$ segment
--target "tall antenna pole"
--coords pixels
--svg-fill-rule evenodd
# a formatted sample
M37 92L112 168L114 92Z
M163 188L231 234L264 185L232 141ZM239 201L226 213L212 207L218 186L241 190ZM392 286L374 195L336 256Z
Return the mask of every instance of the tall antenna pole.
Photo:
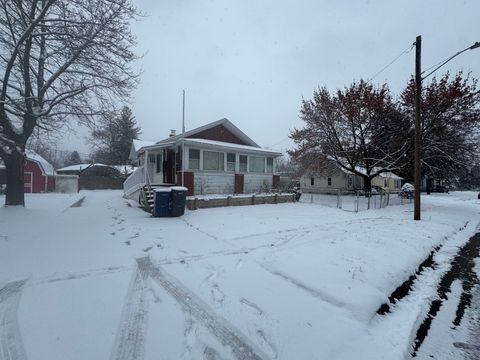
M184 143L185 123L185 90L183 90L183 97L182 116L182 157L181 161L182 173L182 186L184 186L184 172L185 168L184 164L185 160Z

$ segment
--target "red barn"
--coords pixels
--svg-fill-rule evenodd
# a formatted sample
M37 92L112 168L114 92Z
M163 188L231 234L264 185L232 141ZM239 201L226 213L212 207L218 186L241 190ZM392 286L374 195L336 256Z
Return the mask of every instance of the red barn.
M52 165L39 155L31 150L26 150L26 160L24 168L24 189L25 193L40 193L55 191L55 171Z

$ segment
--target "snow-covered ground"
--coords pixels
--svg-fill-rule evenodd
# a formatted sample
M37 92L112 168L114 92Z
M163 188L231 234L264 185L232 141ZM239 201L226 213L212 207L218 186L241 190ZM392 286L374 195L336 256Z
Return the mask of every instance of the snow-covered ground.
M411 203L355 213L308 202L302 203L222 208L189 211L181 218L154 218L123 198L120 191L83 191L76 195L54 194L26 195L27 208L0 208L0 359L208 359L405 359L417 327L436 292L436 283L460 245L478 230L480 203L475 193L461 192L423 196L423 220L414 223ZM394 306L391 314L379 316L376 311L394 289L411 275L434 247L443 244L435 259L439 264L437 271L427 270L420 276L413 292Z

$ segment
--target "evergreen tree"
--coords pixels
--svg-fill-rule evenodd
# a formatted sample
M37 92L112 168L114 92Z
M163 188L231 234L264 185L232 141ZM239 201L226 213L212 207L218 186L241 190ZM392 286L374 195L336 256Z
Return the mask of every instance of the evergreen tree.
M95 161L113 165L119 165L128 163L128 159L132 142L135 139L140 135L141 131L130 108L124 105L119 116L105 118L104 124L98 129L94 130L91 134L91 140L94 144L96 148L93 154Z
M65 166L76 165L81 163L82 161L79 154L76 150L73 150L68 156L65 161Z

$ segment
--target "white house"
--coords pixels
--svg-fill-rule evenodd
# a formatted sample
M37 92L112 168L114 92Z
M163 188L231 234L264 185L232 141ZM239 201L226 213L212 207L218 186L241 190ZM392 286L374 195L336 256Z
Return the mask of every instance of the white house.
M131 148L130 159L139 167L124 181L124 192L126 197L138 200L142 189L170 185L182 185L188 188L187 195L202 194L219 194L248 193L271 189L277 186L280 177L275 173L275 159L282 154L262 148L227 119L221 119L178 135L172 132L171 136L157 142L134 141Z
M307 171L301 176L300 185L303 192L308 193L326 193L335 192L339 190L346 191L350 191L363 190L364 186L364 181L362 177L351 172L337 165L334 165L323 171ZM402 178L392 172L385 172L378 175L372 179L372 186L378 186L389 192L396 192L400 190ZM363 168L358 168L358 171L364 172Z

